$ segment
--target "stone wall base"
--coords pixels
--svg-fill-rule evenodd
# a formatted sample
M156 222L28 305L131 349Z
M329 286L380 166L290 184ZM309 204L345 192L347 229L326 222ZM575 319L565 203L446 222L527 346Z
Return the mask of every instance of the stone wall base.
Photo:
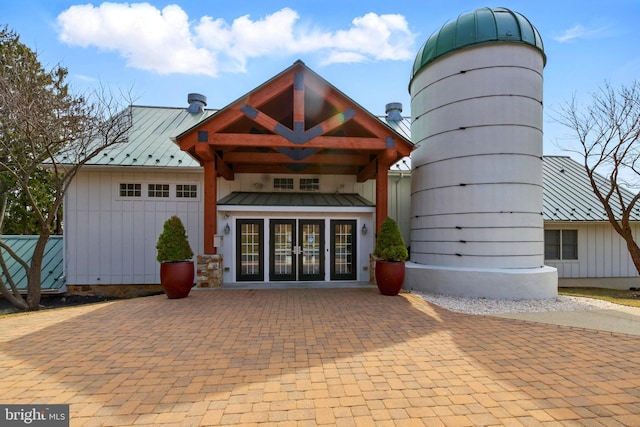
M373 255L374 254L369 254L369 283L375 285L376 283L375 275L376 259Z
M67 295L82 295L99 296L123 298L130 298L163 293L161 285L151 284L147 285L143 284L132 284L128 285L67 285Z
M197 267L196 288L217 288L223 286L223 260L222 255L218 254L206 255L208 254L197 255Z

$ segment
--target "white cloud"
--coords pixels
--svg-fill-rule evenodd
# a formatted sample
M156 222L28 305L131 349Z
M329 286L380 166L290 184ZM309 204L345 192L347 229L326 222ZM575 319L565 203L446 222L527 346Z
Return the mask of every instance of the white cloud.
M162 74L177 73L217 76L219 72L245 72L248 60L261 57L307 54L317 54L323 63L376 61L381 60L409 60L413 58L415 35L409 29L405 16L393 14L381 15L370 13L352 20L351 27L333 32L302 25L298 13L290 8L285 8L253 21L249 15L241 16L228 23L224 19L205 16L196 21L191 21L183 9L176 5L170 5L160 10L147 3L103 3L96 7L89 4L70 7L58 16L59 39L68 45L116 52L126 59L128 66Z
M129 4L103 3L97 7L89 4L73 6L58 15L58 24L60 28L59 38L63 42L73 46L87 47L94 46L107 51L115 51L127 59L127 65L136 68L153 71L161 74L176 73L189 73L216 76L216 58L208 50L198 47L193 43L187 15L179 6L170 5L160 10L147 3Z
M601 37L605 35L607 27L589 28L581 24L577 24L572 27L567 29L560 35L552 38L560 43L570 43L575 41L579 39L592 39Z

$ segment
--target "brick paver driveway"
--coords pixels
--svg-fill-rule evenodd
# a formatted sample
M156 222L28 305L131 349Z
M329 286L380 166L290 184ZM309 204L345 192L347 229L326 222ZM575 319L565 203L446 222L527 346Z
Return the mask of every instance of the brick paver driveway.
M487 425L640 425L640 337L552 326L491 317L456 314L432 305L409 293L387 298L373 289L231 290L195 291L185 300L171 300L158 296L0 318L0 403L70 403L71 426L158 425L386 425L472 426Z

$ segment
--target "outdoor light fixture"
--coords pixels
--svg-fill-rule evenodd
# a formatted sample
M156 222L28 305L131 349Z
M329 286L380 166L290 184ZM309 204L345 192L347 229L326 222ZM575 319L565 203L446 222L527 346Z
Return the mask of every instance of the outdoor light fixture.
M224 232L225 234L229 234L230 232L230 227L228 223L227 223L224 228Z
M367 226L366 228L366 224L363 224L362 228L361 229L362 235L366 235L368 231Z

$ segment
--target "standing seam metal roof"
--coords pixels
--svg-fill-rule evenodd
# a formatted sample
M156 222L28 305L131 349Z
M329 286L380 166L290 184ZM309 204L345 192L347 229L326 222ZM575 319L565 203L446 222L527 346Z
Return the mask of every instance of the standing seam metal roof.
M177 144L173 142L172 138L195 126L200 122L215 114L218 110L212 109L206 110L202 113L194 114L189 113L186 108L168 107L132 106L133 126L128 142L112 146L105 150L86 165L115 166L172 167L200 167L199 163L187 153L180 150ZM389 120L386 116L377 116L377 118L407 139L411 141L410 119L405 117L400 121ZM405 171L410 171L410 164L406 158L392 166L390 170Z
M200 167L199 163L187 153L182 151L171 139L176 136L214 114L217 110L206 110L201 113L192 114L188 112L186 108L158 107L132 106L132 116L133 126L127 142L109 147L89 162L87 165L144 166L163 167Z
M276 206L283 207L288 206L331 207L373 207L376 205L358 194L332 193L309 193L287 192L265 192L261 193L251 192L233 192L217 202L218 206Z
M65 281L63 274L63 236L55 235L57 236L50 236L46 245L41 270L41 288L44 293L61 293L66 292ZM30 263L34 248L39 236L25 235L3 235L2 239L20 258L28 263ZM9 272L19 290L25 293L27 288L27 280L25 270L13 258L5 255L4 259L7 264ZM6 284L6 278L0 270L0 275Z
M609 221L602 205L595 195L583 166L569 157L563 156L544 156L543 161L543 189L544 193L543 216L545 221ZM623 188L623 197L626 202L630 201L634 196L632 192ZM634 222L640 220L640 207L634 209L631 218ZM605 178L601 176L596 176L599 186L606 188L608 184ZM612 199L615 213L620 217L621 213L619 205Z

